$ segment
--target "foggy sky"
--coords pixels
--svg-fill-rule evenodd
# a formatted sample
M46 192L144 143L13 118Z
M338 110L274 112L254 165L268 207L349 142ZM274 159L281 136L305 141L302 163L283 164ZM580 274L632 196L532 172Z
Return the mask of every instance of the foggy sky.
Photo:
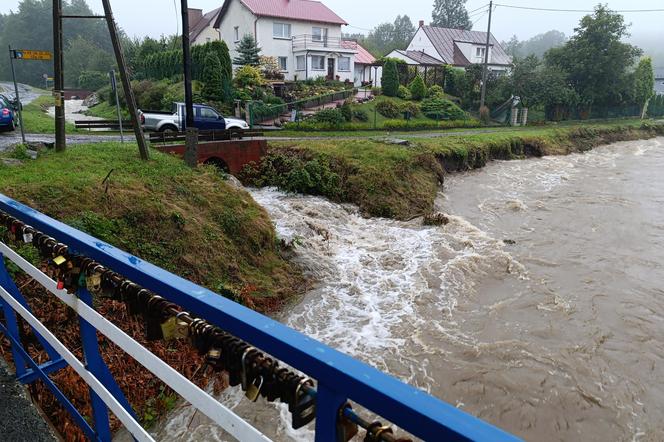
M416 26L420 19L430 22L433 0L324 0L327 5L351 25L344 27L344 32L366 32L377 24L388 21L392 22L397 15L407 14ZM176 30L176 20L179 20L179 8L180 0L111 0L116 18L120 26L131 36L141 36L148 35L156 37L162 34L174 34ZM541 12L510 9L498 6L494 13L492 31L499 40L508 40L514 33L522 40L552 29L557 29L570 36L581 17L586 14L573 12ZM657 13L635 13L625 14L627 21L633 24L629 31L636 37L646 36L664 42L664 12ZM496 3L522 6L579 9L592 9L600 0L497 0ZM603 0L613 9L643 9L664 8L664 0ZM224 0L189 0L189 7L201 8L206 12L221 5ZM0 0L0 13L6 13L17 8L19 0ZM481 14L472 16L473 21L477 20L474 29L485 30L487 25L487 17ZM489 0L468 0L467 9L471 11L487 4ZM101 2L97 0L88 0L88 4L96 11L102 12ZM176 14L174 2L179 6Z

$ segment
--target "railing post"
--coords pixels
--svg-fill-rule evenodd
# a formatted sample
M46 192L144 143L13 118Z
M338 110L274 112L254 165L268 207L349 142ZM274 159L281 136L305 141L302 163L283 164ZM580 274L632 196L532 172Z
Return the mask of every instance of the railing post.
M19 303L29 311L32 312L27 302L21 293L5 267L4 262L3 255L0 254L0 279L0 283L11 296ZM52 347L37 331L32 330L42 346L45 350L52 361L58 360L60 356ZM20 343L20 337L18 334L18 324L16 321L16 317L12 309L10 308L11 312L11 316L16 324L16 337Z
M137 420L137 418L124 394L120 389L107 366L101 357L99 350L96 329L79 315L79 324L86 369L92 373L107 389L126 410ZM112 437L107 406L94 390L90 386L89 390L92 404L94 420L94 428L100 440L105 441L111 441ZM77 292L78 298L86 304L93 308L92 296L86 288L79 288Z
M21 377L27 372L26 364L21 355L19 350L14 342L19 343L21 342L16 315L13 309L0 298L6 323L7 333L14 339L10 339L12 354L16 371L16 377ZM9 276L4 263L4 256L0 253L0 285L11 294L7 281Z
M341 395L337 392L331 389L325 384L319 383L316 395L316 409L315 442L337 442L337 421L339 409L346 403L347 398Z

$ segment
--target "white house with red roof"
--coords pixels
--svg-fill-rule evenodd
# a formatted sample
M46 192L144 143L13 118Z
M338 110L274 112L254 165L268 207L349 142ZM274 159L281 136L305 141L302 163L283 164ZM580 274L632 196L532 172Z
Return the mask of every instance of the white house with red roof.
M213 11L216 17L197 30L206 40L198 39L195 43L204 43L212 34L209 28L215 29L217 38L226 41L233 59L237 54L235 48L244 35L250 35L254 37L264 56L271 56L277 59L282 72L287 80L302 80L323 77L355 82L355 59L358 49L356 42L343 40L341 28L348 24L340 17L320 1L308 0L225 0L224 4L217 12ZM207 14L202 17L208 18Z

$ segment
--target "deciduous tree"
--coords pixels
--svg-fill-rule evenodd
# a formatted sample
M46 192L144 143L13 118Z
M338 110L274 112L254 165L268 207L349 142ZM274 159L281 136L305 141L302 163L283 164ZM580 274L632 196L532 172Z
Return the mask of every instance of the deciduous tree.
M469 30L472 29L472 23L465 5L467 0L435 0L433 8L431 25L440 27Z

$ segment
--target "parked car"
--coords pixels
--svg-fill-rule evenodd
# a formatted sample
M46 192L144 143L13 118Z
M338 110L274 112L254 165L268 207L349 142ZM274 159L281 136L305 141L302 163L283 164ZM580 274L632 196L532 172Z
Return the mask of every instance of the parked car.
M148 131L171 132L181 132L186 118L185 103L173 103L173 107L171 112L150 111L144 111L139 110L139 116L143 129ZM215 109L206 105L194 104L194 126L201 130L232 130L239 131L248 130L249 126L244 120L225 117Z
M15 102L11 100L7 97L3 95L0 95L0 131L4 131L6 130L11 131L15 130L16 126L16 121Z

